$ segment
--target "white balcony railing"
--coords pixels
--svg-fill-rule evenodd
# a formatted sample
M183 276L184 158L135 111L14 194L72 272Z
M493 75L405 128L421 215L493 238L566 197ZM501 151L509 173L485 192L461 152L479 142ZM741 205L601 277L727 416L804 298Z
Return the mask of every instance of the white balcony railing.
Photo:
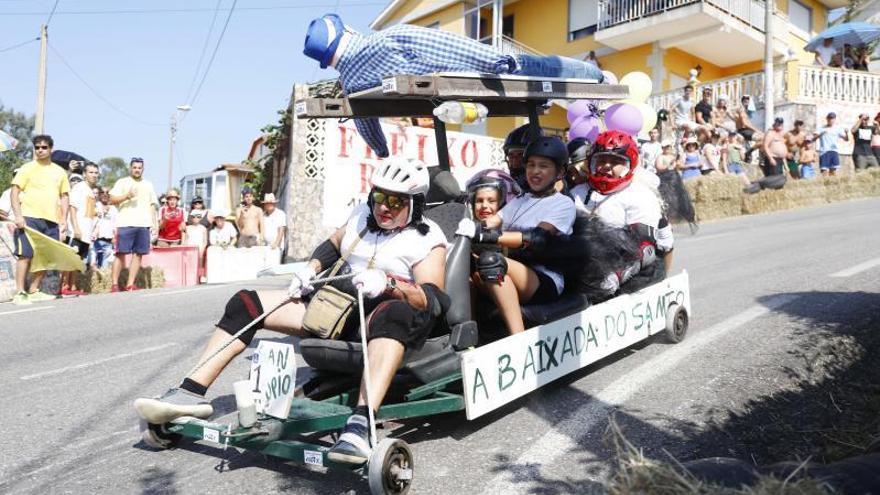
M495 45L504 53L509 54L522 54L542 56L545 54L508 36L504 35L498 36L497 44L493 43L493 36L488 36L480 39L481 42L486 44Z
M876 105L880 100L880 74L868 72L824 68L816 66L799 66L798 71L798 79L797 98L803 100L832 100Z
M703 3L711 5L759 31L764 32L764 2L756 0L600 0L598 5L599 11L598 29L603 29L642 18L663 13L684 6Z
M728 105L733 106L739 104L742 95L750 95L756 104L761 104L764 100L764 72L755 72L702 83L698 85L694 98L699 100L702 90L707 87L712 88L714 99L723 94L729 96ZM648 103L655 109L669 109L676 100L681 97L682 89L668 91L654 94L649 98ZM785 86L783 66L778 66L774 72L774 90L775 94L774 101L780 101L784 96Z

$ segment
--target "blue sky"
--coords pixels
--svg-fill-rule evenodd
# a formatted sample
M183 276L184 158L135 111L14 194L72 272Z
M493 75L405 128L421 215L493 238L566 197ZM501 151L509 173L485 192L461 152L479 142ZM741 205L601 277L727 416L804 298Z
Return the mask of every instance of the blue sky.
M77 79L51 48L49 52L45 130L54 136L57 148L77 152L95 161L105 156L145 157L148 176L158 188L165 188L168 163L169 120L176 107L185 103L218 0L61 0L49 25L49 41L74 70L108 101L143 124L110 108ZM334 70L316 70L318 64L301 54L308 20L334 10L350 25L363 32L388 2L380 0L239 0L214 62L199 95L181 125L175 149L175 183L184 174L207 171L221 163L240 162L262 126L277 120L276 111L287 106L293 83L337 76ZM0 103L31 115L36 107L39 41L0 53ZM36 37L55 0L0 0L0 50ZM222 0L203 67L210 55L233 0ZM179 12L86 14L82 11L197 9L201 11Z

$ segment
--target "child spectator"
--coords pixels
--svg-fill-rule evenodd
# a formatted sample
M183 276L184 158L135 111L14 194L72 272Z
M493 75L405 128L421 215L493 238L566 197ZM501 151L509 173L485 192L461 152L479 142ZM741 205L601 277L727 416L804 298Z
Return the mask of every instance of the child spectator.
M114 251L115 225L117 210L110 202L109 188L105 187L100 187L98 195L98 201L95 207L96 218L92 234L93 241L87 262L91 268L106 268L114 261Z
M703 160L701 167L701 173L705 175L722 170L721 166L722 151L721 138L720 134L717 130L713 130L711 133L709 142L704 145L702 150Z
M217 246L225 248L235 245L237 234L236 230L226 221L227 212L223 211L218 211L213 214L214 217L213 226L209 233L209 244L212 246Z
M816 169L819 164L819 155L813 147L813 141L811 137L806 137L803 142L803 145L800 151L799 158L799 169L801 178L806 179L811 179L816 177Z
M700 176L701 160L702 162L696 138L689 138L685 144L685 150L683 155L679 161L678 167L684 180L692 179Z
M201 209L194 209L189 212L188 223L185 228L183 235L183 245L188 246L194 246L198 248L198 254L199 278L204 275L205 254L208 243L208 230L200 223L205 215L205 210Z

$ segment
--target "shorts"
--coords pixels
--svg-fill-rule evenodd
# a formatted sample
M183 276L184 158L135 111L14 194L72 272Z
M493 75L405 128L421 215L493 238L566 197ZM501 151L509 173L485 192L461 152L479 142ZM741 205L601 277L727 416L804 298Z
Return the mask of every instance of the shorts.
M784 158L776 158L766 157L761 167L764 176L771 176L783 174Z
M687 126L690 130L696 130L702 127L701 125L694 121L686 120L678 120L674 123L676 127L683 127Z
M552 278L540 271L535 270L539 283L538 287L530 299L525 304L542 304L552 302L559 299L560 295L557 290L556 285Z
M742 136L745 140L750 141L752 140L754 135L754 131L751 129L745 128L741 128L736 130L736 132Z
M811 179L816 176L816 172L812 165L808 163L804 164L801 164L800 169L800 174L801 178L806 179Z
M872 167L880 166L880 164L874 154L863 154L853 154L853 160L855 169L860 170Z
M149 227L134 227L128 226L117 228L116 249L116 254L135 254L144 255L150 253L150 238L151 236Z
M791 174L795 175L799 175L799 166L796 160L790 159L786 159L786 163Z
M241 248L248 248L258 246L257 237L256 235L241 235L238 240L236 247Z
M89 251L90 245L82 240L74 238L68 238L66 243L71 246L75 248L77 252L81 259L85 259L87 256Z
M58 228L58 224L41 218L24 217L26 225L32 229L45 235L57 241L59 234ZM14 235L14 255L20 258L33 258L34 254L33 247L23 229L16 229Z
M740 163L729 163L728 166L728 172L732 174L744 174L745 172Z
M839 156L837 151L828 151L821 154L819 162L820 164L820 169L825 170L837 170L840 165L840 161Z

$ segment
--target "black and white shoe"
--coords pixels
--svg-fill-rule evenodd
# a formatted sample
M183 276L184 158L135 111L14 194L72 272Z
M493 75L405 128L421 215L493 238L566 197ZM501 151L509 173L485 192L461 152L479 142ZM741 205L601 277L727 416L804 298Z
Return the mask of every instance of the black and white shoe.
M172 388L160 397L154 398L140 398L135 400L134 406L140 418L151 424L163 424L184 416L190 416L203 419L209 418L214 412L210 402L203 397L179 388Z
M370 456L371 450L369 440L369 424L367 418L357 414L350 416L339 439L331 448L328 453L328 458L335 462L359 465L366 463Z

